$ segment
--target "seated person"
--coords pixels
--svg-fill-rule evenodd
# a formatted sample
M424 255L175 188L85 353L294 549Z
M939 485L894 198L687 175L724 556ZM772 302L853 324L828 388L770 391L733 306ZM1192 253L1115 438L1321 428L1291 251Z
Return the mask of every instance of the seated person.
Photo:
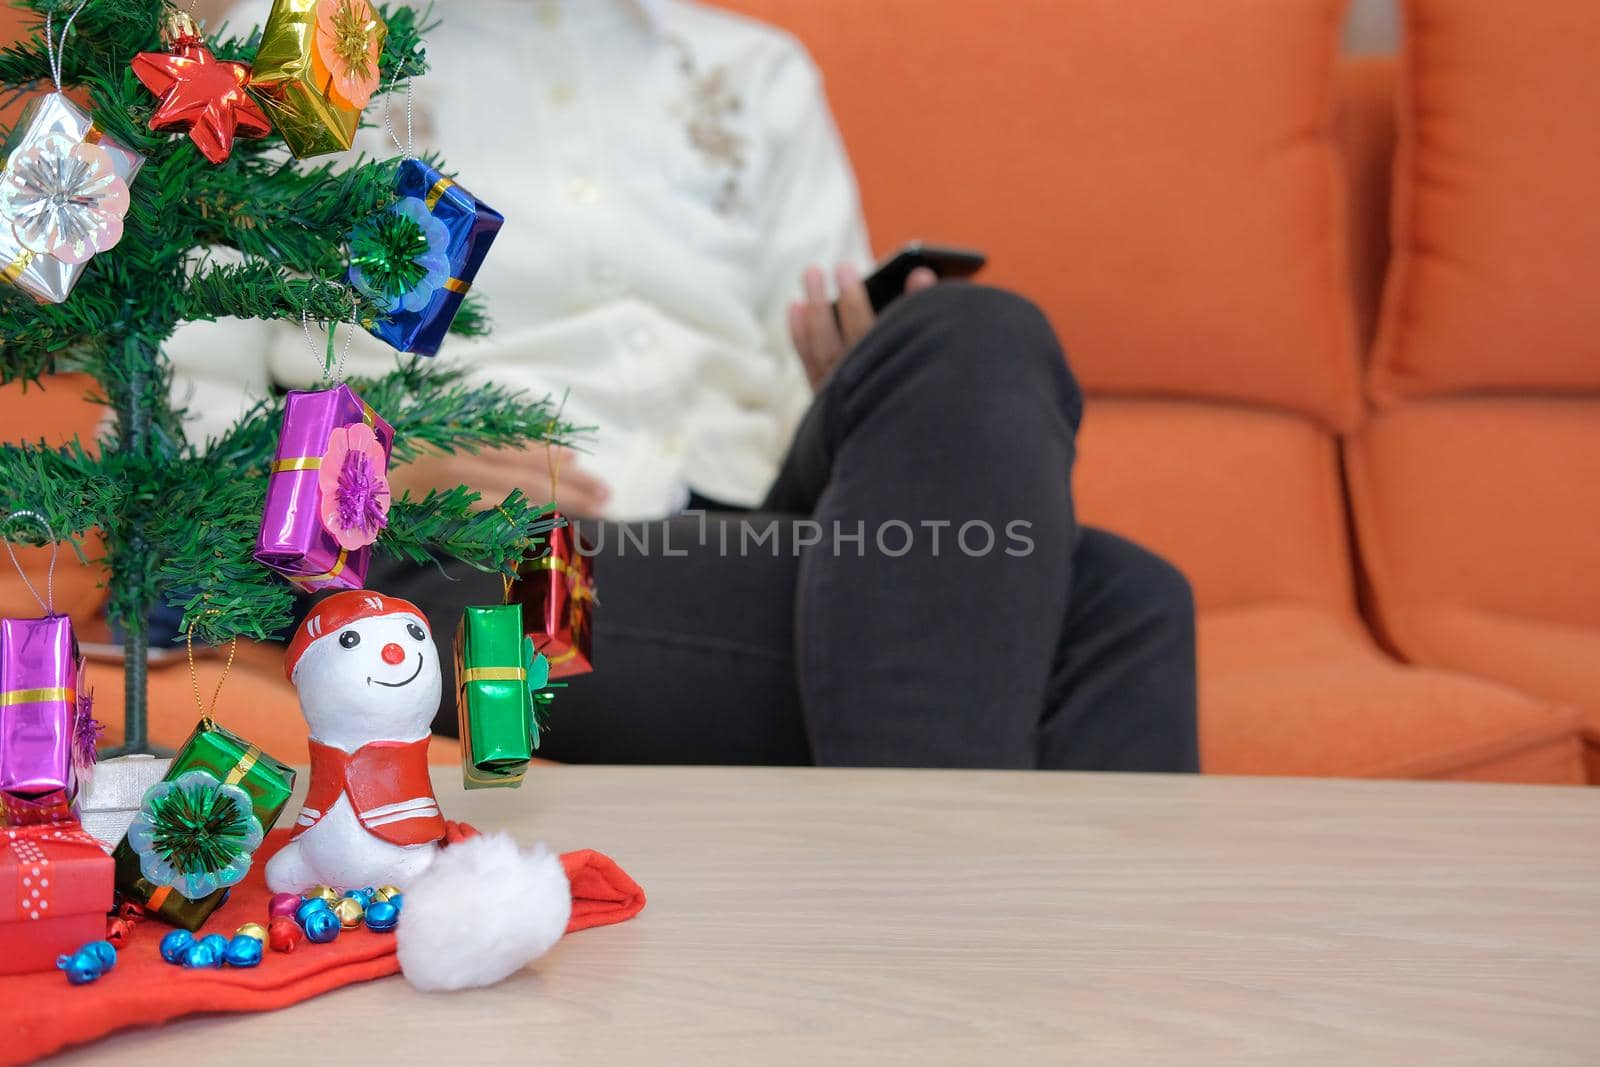
M476 283L495 325L487 340L450 340L439 358L462 361L482 378L565 399L564 418L595 428L587 449L434 456L396 472L399 485L471 484L493 503L515 487L542 499L559 465L554 495L596 548L595 670L561 690L539 755L565 761L945 766L1170 771L1197 770L1194 609L1186 581L1170 564L1120 537L1078 524L1070 483L1083 398L1048 322L1021 296L915 274L905 294L876 318L860 281L870 259L855 183L815 68L799 44L775 29L686 0L441 0L428 51L434 70L415 87L416 148L440 151L465 186L508 217ZM319 366L296 336L274 345L259 323L193 327L180 340L180 399L223 420L273 385L310 385ZM378 558L368 584L423 605L439 633L453 633L464 605L501 602L501 579L468 570L404 567ZM262 361L216 359L206 331L260 330ZM362 334L350 372L380 371L395 354ZM455 733L450 678L436 730ZM233 17L260 20L266 5L244 4Z

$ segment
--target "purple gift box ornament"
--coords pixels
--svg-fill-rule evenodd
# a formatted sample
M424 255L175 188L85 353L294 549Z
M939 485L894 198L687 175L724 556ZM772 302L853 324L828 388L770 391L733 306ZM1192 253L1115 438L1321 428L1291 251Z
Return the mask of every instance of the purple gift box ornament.
M53 614L53 598L40 598L24 572L23 579L47 613L38 619L0 619L0 822L13 826L74 819L74 806L81 774L87 772L79 739L80 723L85 714L79 695L85 695L84 662L69 617ZM32 517L44 524L44 520L34 512L18 511L9 518ZM16 558L8 540L5 545L15 564ZM55 557L53 551L50 566L53 575Z
M280 573L304 591L363 588L370 560L370 545L386 524L390 493L386 477L394 439L394 429L345 384L327 390L289 392L276 457L270 469L263 518L253 558Z

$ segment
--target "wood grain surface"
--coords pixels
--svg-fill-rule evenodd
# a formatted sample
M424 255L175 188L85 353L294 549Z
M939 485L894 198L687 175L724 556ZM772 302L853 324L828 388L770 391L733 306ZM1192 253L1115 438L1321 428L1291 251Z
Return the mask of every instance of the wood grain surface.
M457 774L435 775L446 814L564 849L591 847L610 853L646 887L651 903L633 923L574 934L529 970L490 990L443 996L418 995L397 977L341 991L276 1014L195 1019L120 1036L61 1058L69 1063L612 1064L1399 1064L1593 1065L1600 1062L1600 790L1447 784L908 771L541 767L520 791L461 792Z

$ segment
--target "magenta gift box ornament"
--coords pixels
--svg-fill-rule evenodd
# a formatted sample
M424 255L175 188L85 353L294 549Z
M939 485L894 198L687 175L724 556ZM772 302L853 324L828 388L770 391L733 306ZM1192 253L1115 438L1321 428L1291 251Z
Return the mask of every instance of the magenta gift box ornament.
M6 824L17 825L70 819L78 786L78 769L74 744L83 680L83 662L69 617L53 615L38 619L0 619L0 811Z
M70 618L53 612L53 580L57 543L49 523L37 511L17 510L5 522L31 518L44 527L52 547L45 596L40 597L7 539L4 543L13 564L45 614L35 619L0 619L0 825L17 826L75 821L79 775L89 775L95 758L96 726L84 681L84 663Z
M265 506L254 559L285 576L304 591L363 587L370 559L370 546L386 523L390 494L386 477L394 439L393 427L373 411L349 386L341 384L327 390L289 392L277 452L270 471Z

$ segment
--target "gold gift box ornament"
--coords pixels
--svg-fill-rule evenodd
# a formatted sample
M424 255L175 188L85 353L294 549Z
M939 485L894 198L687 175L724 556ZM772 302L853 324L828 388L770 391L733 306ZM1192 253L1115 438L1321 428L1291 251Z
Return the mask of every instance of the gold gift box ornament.
M378 82L378 60L389 29L369 0L275 0L263 29L250 84L292 153L300 159L349 149L353 143L361 114Z

